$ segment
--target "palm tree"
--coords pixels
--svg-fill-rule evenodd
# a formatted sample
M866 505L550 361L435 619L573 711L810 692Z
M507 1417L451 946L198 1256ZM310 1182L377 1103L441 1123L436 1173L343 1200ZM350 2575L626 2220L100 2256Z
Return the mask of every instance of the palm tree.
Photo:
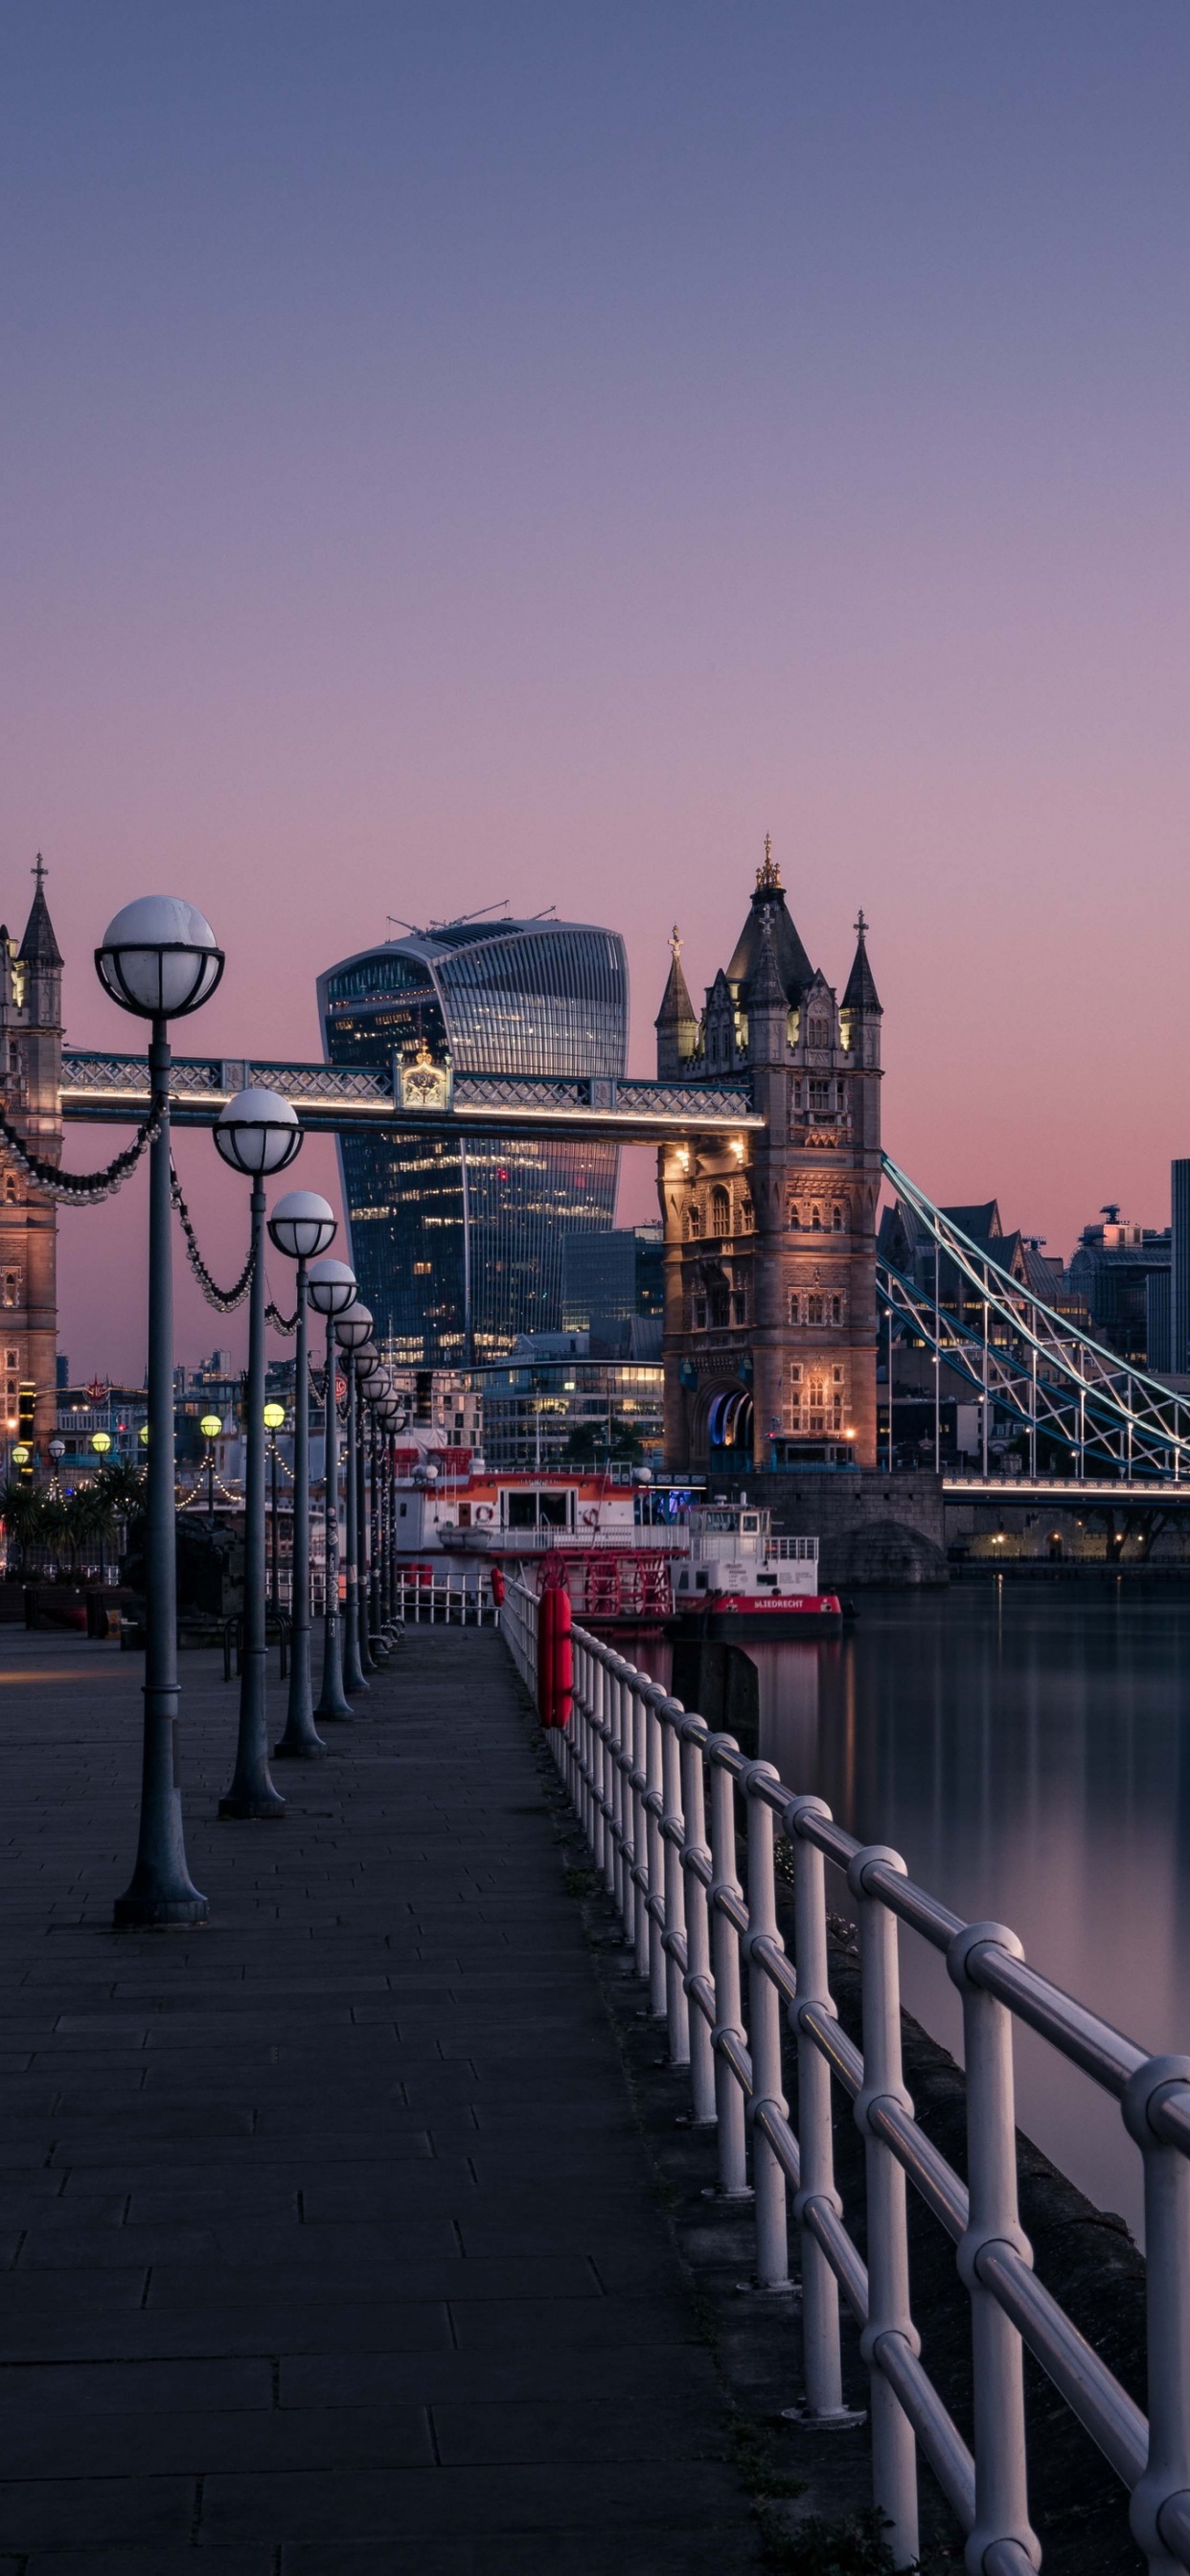
M39 1536L41 1515L41 1497L31 1483L15 1479L0 1489L0 1516L11 1551L15 1549L15 1564L10 1564L10 1571L21 1576L25 1574L28 1555Z

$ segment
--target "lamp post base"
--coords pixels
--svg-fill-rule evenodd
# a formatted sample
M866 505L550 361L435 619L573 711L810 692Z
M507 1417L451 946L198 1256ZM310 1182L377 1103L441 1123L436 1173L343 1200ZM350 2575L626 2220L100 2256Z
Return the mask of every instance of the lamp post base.
M312 1760L325 1758L329 1749L322 1740L312 1733L310 1737L292 1741L282 1738L273 1749L273 1759L287 1758Z
M114 1901L112 1917L113 1927L123 1929L185 1930L205 1925L209 1918L209 1901L195 1890L188 1896L157 1896L148 1891L140 1893L135 1890L135 1882L125 1894Z
M280 1821L285 1814L286 1802L280 1795L274 1792L271 1797L264 1793L237 1793L233 1789L219 1799L217 1812L220 1818L227 1820L262 1821Z

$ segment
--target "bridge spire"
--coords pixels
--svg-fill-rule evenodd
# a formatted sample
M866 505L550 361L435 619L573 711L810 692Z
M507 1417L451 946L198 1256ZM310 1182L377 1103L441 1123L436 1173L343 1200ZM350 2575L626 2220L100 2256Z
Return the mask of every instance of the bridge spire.
M841 1006L843 1013L860 1013L883 1016L866 949L866 934L869 927L861 906L854 926L857 937L856 951Z

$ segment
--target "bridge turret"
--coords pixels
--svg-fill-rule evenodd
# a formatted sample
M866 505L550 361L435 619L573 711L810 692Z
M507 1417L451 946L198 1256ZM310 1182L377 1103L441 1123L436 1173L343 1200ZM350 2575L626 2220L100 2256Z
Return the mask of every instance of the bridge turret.
M45 1193L30 1184L16 1158L0 1153L0 1418L11 1438L31 1427L41 1454L57 1429L56 1206ZM44 894L45 867L39 855L34 868L36 890L20 946L0 932L0 1083L6 1116L33 1154L55 1164L60 1159L62 1134L60 1099L62 962ZM32 1390L32 1425L28 1420Z
M655 1027L657 1032L657 1072L659 1080L679 1079L698 1052L698 1024L680 960L682 944L676 923L670 940L671 966Z

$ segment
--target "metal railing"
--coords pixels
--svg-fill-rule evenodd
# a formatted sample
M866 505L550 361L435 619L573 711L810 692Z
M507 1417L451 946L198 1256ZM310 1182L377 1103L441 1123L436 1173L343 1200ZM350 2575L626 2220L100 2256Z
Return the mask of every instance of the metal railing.
M821 1798L792 1794L769 1762L751 1760L608 1646L576 1627L572 1719L549 1738L608 1895L616 1902L654 2013L667 2019L670 2061L690 2069L694 2122L716 2125L721 2192L746 2198L750 2149L758 2287L777 2292L788 2286L788 2195L799 2236L806 2424L830 2427L849 2421L842 2393L838 2289L858 2320L871 2389L873 2491L897 2566L911 2565L918 2547L917 2446L965 2532L970 2576L1026 2576L1042 2559L1029 2519L1022 2341L1130 2492L1130 2525L1152 2576L1190 2566L1190 2058L1149 2055L1028 1966L1015 1933L1000 1923L966 1923L909 1879L899 1854L844 1833ZM1148 2419L1036 2275L1018 2215L1013 2050L1015 2016L1116 2099L1143 2160L1147 2230ZM901 2071L899 1926L939 1949L963 2001L969 2182L964 2183L915 2121ZM923 2366L911 2309L906 2179L953 2240L971 2312L974 2450L969 2449ZM844 1871L859 1918L863 2052L841 2031L829 1986L824 1861ZM832 2079L852 2107L865 2143L867 2262L848 2233L834 2179ZM519 1583L509 1587L501 1624L517 1669L535 1693L538 1599ZM788 1956L776 1917L776 1829L791 1851L796 1939ZM782 2084L782 2013L797 2045L797 2115L792 2121ZM745 1828L747 1895L737 1879L737 1799Z
M490 1585L471 1586L435 1569L431 1581L420 1582L399 1573L395 1587L396 1617L408 1625L428 1624L481 1625L495 1623L497 1616Z

